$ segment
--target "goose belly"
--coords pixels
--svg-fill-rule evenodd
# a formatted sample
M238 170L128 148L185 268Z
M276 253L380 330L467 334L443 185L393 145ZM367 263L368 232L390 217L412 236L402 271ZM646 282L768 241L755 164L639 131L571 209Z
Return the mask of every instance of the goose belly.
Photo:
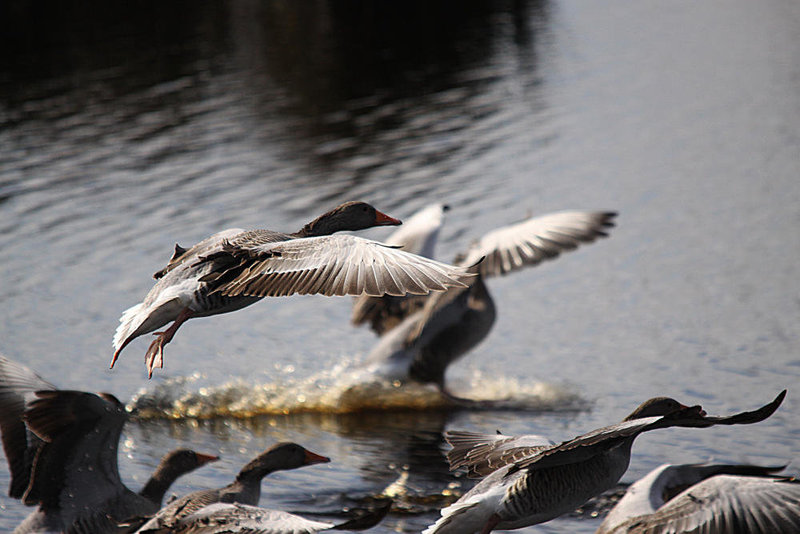
M253 304L263 298L259 297L235 296L225 296L218 293L208 294L203 291L196 291L193 298L188 306L194 313L194 317L202 317L231 312L238 310Z

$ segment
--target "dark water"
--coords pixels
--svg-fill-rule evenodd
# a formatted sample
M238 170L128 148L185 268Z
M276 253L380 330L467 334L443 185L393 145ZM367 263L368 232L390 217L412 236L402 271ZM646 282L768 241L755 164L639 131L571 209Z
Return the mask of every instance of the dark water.
M171 415L263 414L254 418L133 422L123 435L121 466L126 481L138 488L164 451L180 445L222 454L223 460L180 481L175 492L225 484L248 459L278 440L295 440L333 458L333 463L276 475L264 483L263 506L325 513L393 486L399 506L375 532L415 532L427 525L464 480L447 473L441 432L448 428L545 434L558 441L620 419L647 397L665 393L720 414L761 405L786 386L790 395L776 416L754 427L653 432L638 439L627 481L664 462L724 461L789 462L797 458L800 428L795 387L800 371L800 9L795 1L585 3L569 1L461 3L283 2L4 3L0 9L0 251L0 352L29 365L60 387L110 391L125 399L140 392L170 401ZM514 409L481 411L420 410L438 405L432 392L400 393L393 405L417 404L412 412L346 414L336 387L349 366L362 360L375 341L371 334L348 326L350 300L301 297L271 300L230 315L188 322L166 350L166 366L148 383L142 363L146 340L133 342L110 372L111 340L120 312L142 298L177 241L186 246L227 226L292 230L341 201L358 198L402 219L433 200L451 204L438 251L446 260L484 232L535 213L571 208L619 210L619 224L609 239L532 270L489 282L500 314L491 336L447 375L454 390L477 398L510 398ZM575 516L523 530L527 532L592 532L600 520ZM1 498L0 530L14 526L29 511L13 500Z

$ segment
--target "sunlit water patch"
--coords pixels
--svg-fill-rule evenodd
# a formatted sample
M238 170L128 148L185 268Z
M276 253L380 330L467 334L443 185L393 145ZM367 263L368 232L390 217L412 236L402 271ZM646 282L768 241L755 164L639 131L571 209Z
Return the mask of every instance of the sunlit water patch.
M142 419L165 419L231 417L242 418L273 414L323 413L339 414L378 410L446 410L460 406L441 395L434 386L405 381L361 376L349 365L343 364L331 370L306 378L297 378L289 373L282 374L276 381L260 382L239 378L217 385L205 385L205 376L199 373L190 376L166 379L154 386L145 387L135 395L129 406L135 417ZM544 382L522 382L514 378L486 376L476 371L455 390L459 396L469 400L471 409L554 411L584 410L589 405L570 385Z

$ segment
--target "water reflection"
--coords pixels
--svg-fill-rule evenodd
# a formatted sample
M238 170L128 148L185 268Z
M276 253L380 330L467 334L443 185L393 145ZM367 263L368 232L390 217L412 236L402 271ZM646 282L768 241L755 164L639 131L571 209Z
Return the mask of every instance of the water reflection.
M42 185L68 187L67 181L125 184L131 171L163 194L183 192L195 181L224 171L228 188L240 181L267 180L276 186L323 186L289 205L298 213L307 214L310 206L331 202L365 184L368 177L395 182L400 174L415 185L394 202L398 204L433 189L413 177L422 173L426 180L458 171L456 162L478 158L507 136L513 112L507 102L524 100L534 113L544 100L537 95L536 38L548 20L546 2L429 4L421 1L396 5L361 2L252 2L188 4L121 6L91 3L70 9L55 6L49 18L27 16L28 3L9 9L20 18L22 28L5 36L16 46L5 48L10 67L2 81L4 123L12 144L3 155L19 165L16 173L4 173L5 194L17 192L12 182L30 181L33 168ZM209 183L199 184L209 196L221 192ZM34 41L25 38L39 30L48 38ZM485 139L465 153L468 139ZM231 158L239 160L242 169L231 168ZM44 148L30 160L32 146Z

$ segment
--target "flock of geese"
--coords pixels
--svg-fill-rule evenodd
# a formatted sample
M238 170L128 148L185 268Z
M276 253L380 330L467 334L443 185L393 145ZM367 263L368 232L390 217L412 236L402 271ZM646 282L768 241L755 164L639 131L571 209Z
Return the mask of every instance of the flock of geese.
M485 283L489 278L533 265L606 235L616 214L608 212L565 211L533 218L486 234L450 265L431 259L446 207L438 204L423 209L384 243L333 233L401 223L363 202L348 202L313 220L296 233L233 229L222 231L187 249L178 245L166 266L153 275L157 282L142 301L124 312L114 338L113 366L123 349L136 338L151 332L156 335L144 356L148 375L164 365L164 350L185 320L239 310L265 297L305 294L356 295L353 323L368 323L381 338L364 366L379 377L434 384L446 398L466 404L445 387L446 368L476 345L491 331L496 309ZM294 443L277 443L244 466L228 486L194 492L164 505L164 496L175 479L218 458L182 448L166 454L142 490L134 493L121 482L117 462L119 439L128 414L123 404L111 394L61 390L21 364L0 356L0 430L11 477L9 495L35 509L14 532L119 533L311 533L326 530L362 530L374 526L390 511L390 501L339 525L259 507L262 478L273 472L328 462L328 458ZM710 416L699 406L690 406L662 396L647 400L621 421L558 444L540 436L509 436L449 430L444 437L453 448L447 454L452 470L461 469L482 480L453 504L441 510L441 518L422 533L484 534L542 523L569 512L617 484L629 466L634 439L643 432L670 427L703 427L758 423L773 414L785 398L786 390L761 408L727 416ZM800 532L800 482L778 473L785 467L742 465L663 465L632 485L599 527L601 533L693 532L710 534Z

